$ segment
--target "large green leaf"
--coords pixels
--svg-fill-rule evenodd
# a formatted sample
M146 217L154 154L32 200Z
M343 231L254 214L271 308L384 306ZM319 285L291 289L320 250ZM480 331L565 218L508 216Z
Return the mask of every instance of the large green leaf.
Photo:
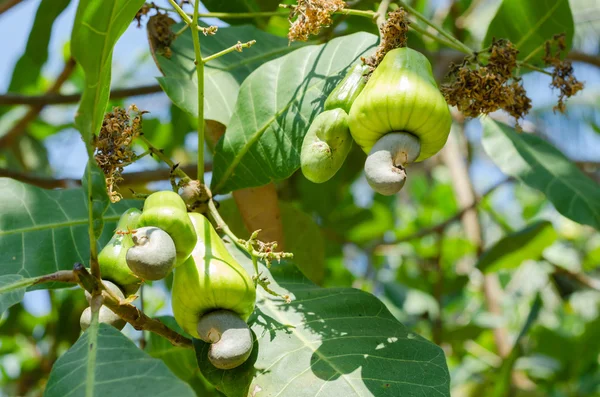
M519 58L522 59L528 56L532 51L538 51L531 61L540 61L544 54L543 47L545 41L551 40L555 34L565 33L567 48L570 48L574 33L574 23L568 0L503 0L503 1L487 30L484 45L490 45L493 38L508 38L519 50Z
M166 339L155 333L148 333L147 345L145 351L153 357L161 359L176 376L183 380L191 386L199 396L206 396L221 395L216 389L203 378L197 363L193 349L174 346ZM192 338L185 333L171 316L161 316L158 319L170 328L179 333L189 338Z
M17 274L27 277L33 277L51 273L60 270L72 270L74 262L89 263L88 213L86 203L86 196L82 188L63 190L47 190L18 182L8 178L0 178L0 196L5 197L0 202L0 275ZM106 243L112 236L116 223L125 209L134 206L140 207L140 202L126 200L109 206L104 218L106 226L100 239L101 244Z
M173 375L162 361L151 357L138 348L125 336L120 332L112 327L101 323L96 331L98 336L94 339L90 327L73 346L62 356L57 360L52 369L44 395L48 397L107 396L117 395L128 396L196 396L190 386ZM94 365L89 366L90 362Z
M500 124L490 118L486 118L483 122L484 128L482 144L486 152L504 173L519 179L529 186L543 192L561 214L579 223L589 225L600 230L600 186L589 178L558 150L546 141L536 136L528 134L519 134L513 129L505 125Z
M235 45L239 41L245 42L256 39L256 44L240 53L235 51L208 62L205 66L205 79L204 83L205 97L205 119L215 120L225 125L229 123L233 110L233 106L241 84L250 73L265 62L282 55L292 50L298 46L289 47L287 40L261 31L252 26L240 26L219 29L217 35L201 38L201 48L203 58ZM165 92L173 102L182 109L196 117L198 110L197 82L194 49L191 35L186 31L171 44L171 57L167 58L155 52L155 59L164 76L158 78L159 83ZM179 24L172 28L176 31L184 25Z
M81 66L85 74L85 86L79 108L76 114L75 122L86 143L90 143L91 137L99 131L108 101L110 90L112 56L114 45L132 21L137 12L144 3L144 0L106 0L102 1L88 0L80 0L77 11L71 37L71 52L73 56Z
M535 260L539 259L546 248L553 244L558 235L549 221L541 221L530 225L522 230L505 236L484 253L479 260L477 267L485 273L517 268L524 260Z
M356 62L376 44L377 36L365 33L359 33L331 40L327 44L304 47L263 65L251 74L242 84L233 115L226 131L216 147L212 185L212 193L224 193L241 188L264 185L272 180L280 180L289 177L300 165L300 150L303 138L312 120L321 110L326 97L349 66Z
M273 11L277 10L279 5L283 1L277 0L231 0L227 1L217 0L205 0L201 3L211 12L236 13L254 13L263 11ZM262 17L253 19L249 18L237 18L233 19L224 17L222 19L232 24L254 23L261 27L266 25L267 18Z
M5 310L18 303L23 299L25 293L26 287L24 286L18 286L15 288L14 286L24 279L22 276L14 274L0 276L0 317L4 312Z
M51 35L52 27L56 18L60 15L70 2L70 0L42 0L39 5L24 52L17 62L14 68L11 81L8 90L10 92L28 92L32 88L36 88L40 77L43 65L46 63L48 56L48 47Z
M291 295L291 304L266 293L259 287L257 294L257 306L249 321L256 340L252 354L248 361L236 369L224 371L214 368L206 357L208 345L198 340L194 341L200 368L207 379L228 396L264 395L269 396L308 396L325 395L348 396L388 395L393 396L449 396L449 376L443 351L437 346L410 331L393 317L381 301L366 292L349 288L319 288L306 279L289 263L275 264L269 270L261 266L262 275L278 281L271 284L274 291ZM254 273L251 261L228 243L232 253L248 272Z

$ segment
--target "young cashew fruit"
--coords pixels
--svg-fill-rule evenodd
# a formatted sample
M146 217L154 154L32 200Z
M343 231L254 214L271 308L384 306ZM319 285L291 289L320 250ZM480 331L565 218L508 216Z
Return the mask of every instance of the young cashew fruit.
M369 68L367 65L359 64L354 66L328 96L324 104L324 110L342 109L348 114L354 101L362 91L366 85L365 75Z
M451 118L447 103L438 89L433 76L430 63L423 54L408 48L400 48L388 52L354 102L350 111L348 124L355 142L369 155L365 165L365 172L368 182L375 191L385 195L394 194L402 188L406 176L405 167L408 163L425 160L438 152L446 143L451 128ZM378 145L376 144L388 134L393 134Z
M347 121L348 117L346 113L343 109L326 110L317 116L313 121L303 141L303 145L301 151L301 168L305 177L311 181L317 183L322 183L332 178L342 166L352 146L352 139L350 135Z
M129 267L137 276L145 280L157 280L165 277L174 267L179 265L189 258L195 245L197 238L193 225L187 214L186 205L179 195L170 191L162 191L151 194L145 201L143 211L139 219L136 231L132 236L133 246L127 251L126 260Z
M126 296L133 294L139 289L141 281L129 268L126 261L126 256L128 249L134 245L131 232L135 230L140 216L142 212L135 208L130 208L123 213L117 225L117 229L115 234L98 255L98 260L101 272L102 278L110 281L118 285L124 292Z
M250 276L231 255L209 221L202 215L190 212L189 216L194 224L198 239L191 257L175 270L172 292L172 308L177 323L189 334L211 344L208 355L210 362L216 367L222 369L231 369L243 364L251 354L253 345L252 334L246 322L254 309L256 296L255 286Z
M99 311L99 322L108 324L122 331L127 322L121 318L107 307L103 305ZM82 313L80 320L80 328L84 331L91 325L91 308L87 307ZM111 282L103 279L104 284L116 295L120 298L124 298L124 295L122 291L118 286ZM86 291L84 292L89 305L91 299L91 294Z
M333 177L342 166L352 146L352 141L348 124L348 113L354 101L365 85L364 74L368 68L362 65L356 65L333 90L325 101L324 107L325 111L318 115L313 121L303 141L301 152L301 168L305 177L314 183L322 183Z

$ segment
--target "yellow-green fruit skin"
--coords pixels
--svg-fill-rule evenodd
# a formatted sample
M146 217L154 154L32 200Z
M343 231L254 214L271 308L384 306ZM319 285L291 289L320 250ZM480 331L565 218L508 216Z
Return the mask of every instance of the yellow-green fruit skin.
M352 139L349 130L347 121L348 117L344 109L339 109L328 110L318 115L313 121L303 141L303 145L301 151L301 169L306 178L315 183L322 183L332 178L342 166L352 146Z
M176 248L177 260L175 266L179 266L190 257L196 243L197 237L192 223L187 213L187 208L183 200L178 194L171 191L160 191L152 194L146 198L144 205L143 211L138 223L138 228L149 226L157 227L165 231L172 238Z
M446 143L451 128L451 117L447 103L438 89L433 76L431 66L426 57L417 51L407 48L401 48L389 51L371 76L365 87L352 105L349 116L350 131L355 141L367 154L382 135L392 132L409 132L420 139L421 151L416 161L422 161L437 153Z
M127 267L126 258L127 250L134 245L131 234L120 234L116 233L98 255L98 261L103 279L111 281L122 289L126 296L133 294L140 288L141 280ZM130 208L123 213L117 225L117 231L127 232L135 230L142 212L135 208Z
M237 314L246 322L254 310L256 295L254 283L248 274L226 249L225 245L208 220L202 215L195 213L188 214L194 225L198 238L191 257L175 270L172 292L172 306L174 315L177 322L186 332L194 337L199 338L197 328L198 320L205 314L218 309L229 310Z
M367 65L358 64L351 68L347 74L328 96L325 102L324 107L325 110L342 109L348 114L354 101L364 88L366 83L364 76L368 69Z

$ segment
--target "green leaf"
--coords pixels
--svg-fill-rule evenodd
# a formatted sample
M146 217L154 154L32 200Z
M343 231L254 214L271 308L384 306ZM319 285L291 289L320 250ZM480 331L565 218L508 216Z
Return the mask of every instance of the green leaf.
M185 383L172 374L162 361L151 357L136 347L130 340L117 330L105 324L100 324L97 330L97 337L95 341L90 335L90 330L86 331L75 344L62 356L58 359L52 368L44 396L48 397L107 396L116 394L126 396L195 396L193 390ZM96 354L95 360L91 357L90 350L95 350ZM87 373L90 360L92 360L91 373Z
M252 13L268 11L277 11L279 4L283 1L277 0L264 0L260 1L252 0L230 0L225 2L221 0L205 0L201 3L211 12L238 13L244 13L248 12ZM233 25L250 23L254 23L260 27L264 27L268 18L262 17L258 18L234 18L234 19L223 17L222 19Z
M194 341L200 367L205 377L228 396L265 395L293 395L314 396L318 395L359 396L377 395L404 396L449 396L449 376L443 351L437 346L410 331L393 317L381 301L366 292L349 288L319 288L306 279L289 263L274 264L270 271L261 265L262 275L277 281L269 285L277 292L291 295L292 300L289 304L264 292L260 287L257 291L257 306L249 321L256 340L251 357L240 367L225 371L214 368L207 359L207 343ZM251 260L228 243L231 252L250 274L254 273Z
M23 280L23 276L12 274L14 275L8 275L0 276L0 316L9 308L14 305L20 302L23 298L26 290L26 286L21 286L19 282Z
M238 94L241 84L250 73L264 63L270 60L287 53L299 46L288 46L288 40L263 32L252 26L240 26L220 29L215 36L202 38L201 43L202 56L206 57L216 53L236 44L239 40L244 42L256 39L256 44L240 53L235 51L208 62L205 66L204 78L205 102L205 119L215 120L225 125L229 123L233 110L233 105ZM197 80L195 72L195 55L191 34L185 32L170 45L171 57L167 58L155 52L154 58L165 77L157 78L162 88L176 106L196 117L198 112ZM183 24L174 25L173 30L177 31Z
M238 189L266 184L272 180L281 180L290 176L300 165L300 149L305 134L312 120L320 111L327 95L343 75L345 70L376 44L377 36L365 33L359 33L331 40L327 44L304 47L263 65L253 72L242 84L234 112L226 132L217 145L215 152L212 191L220 194Z
M194 388L196 394L200 396L220 395L203 377L198 366L195 356L194 351L188 348L177 347L172 345L168 340L154 333L148 333L148 342L145 351L151 356L155 358L161 359L174 374ZM157 318L170 328L179 333L189 338L192 338L185 333L171 316L162 316Z
M73 56L81 66L85 74L85 86L79 108L76 114L75 123L83 137L84 141L89 145L92 137L99 131L109 98L111 75L111 66L113 49L118 39L125 31L144 2L144 0L107 0L100 2L93 0L80 0L77 11L71 37L71 52Z
M493 38L507 38L519 49L518 59L523 59L536 50L536 55L529 60L538 64L544 54L543 46L546 41L552 39L555 34L566 33L566 40L567 50L570 49L574 34L574 23L568 0L503 0L495 16L489 25L484 42L484 46L490 45Z
M480 258L477 266L482 272L487 273L516 268L525 260L535 260L539 259L546 248L553 244L558 235L549 221L539 221L517 232L508 235L504 237L485 252Z
M70 2L70 0L42 0L39 6L32 26L24 53L17 62L14 68L12 78L7 92L30 92L33 88L37 88L38 83L41 75L42 67L46 62L48 58L48 47L51 36L52 27L56 18L60 15Z
M543 192L556 208L558 212L576 222L600 229L600 186L589 178L558 150L550 144L539 137L529 134L518 134L514 129L496 122L489 118L483 120L484 129L482 143L486 152L504 173L519 179L529 186Z
M90 250L88 234L88 216L86 195L82 189L47 190L18 182L8 178L0 178L0 196L7 198L0 201L0 271L0 275L19 274L25 277L34 277L62 270L71 270L75 262L88 263ZM105 244L112 236L118 220L126 209L134 206L141 207L141 202L132 200L123 200L119 203L110 205L104 217L106 226L100 239L101 244ZM41 286L47 288L48 284Z

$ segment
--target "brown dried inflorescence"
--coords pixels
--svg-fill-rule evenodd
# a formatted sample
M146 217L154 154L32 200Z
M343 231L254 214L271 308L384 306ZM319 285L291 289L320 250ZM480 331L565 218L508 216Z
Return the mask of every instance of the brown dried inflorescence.
M388 14L388 18L381 28L381 41L375 53L367 58L363 58L363 62L370 67L372 73L388 52L397 48L406 47L408 31L410 22L408 18L408 15L403 8L399 8L399 9Z
M167 58L171 58L171 51L170 46L176 37L175 33L171 30L171 25L175 24L176 22L166 14L158 13L149 18L147 25L147 32L149 41L154 50L160 53Z
M307 41L310 35L317 35L322 27L331 25L332 21L331 15L335 12L343 9L346 5L344 1L340 0L298 0L297 5L291 7L289 19L291 25L289 30L288 37L290 41Z
M522 85L521 79L513 77L512 71L516 68L518 51L510 41L502 39L493 42L488 50L489 56L487 65L483 65L478 58L478 54L466 57L461 65L451 65L447 83L441 84L441 90L447 102L451 105L456 106L466 117L476 117L482 114L487 114L502 109L506 111L518 121L526 115L531 107L531 101Z
M104 118L101 130L98 136L94 136L93 143L95 147L95 158L98 164L103 171L105 176L109 196L112 202L118 202L122 197L117 190L117 185L122 179L121 175L124 167L135 161L137 157L132 148L133 139L141 134L141 130L142 116L145 112L139 110L135 105L131 105L127 111L122 108L115 107L112 112L107 113Z
M543 58L545 66L553 66L551 87L558 89L560 93L557 105L554 109L564 113L566 109L565 103L565 99L574 95L585 87L583 82L578 81L573 74L574 70L570 61L560 59L566 50L565 33L559 35L555 35L552 40L545 42L545 54ZM556 50L553 52L553 44L556 44Z
M138 11L133 19L137 21L137 27L140 28L141 26L141 22L143 17L148 15L152 9L158 10L157 6L152 2L150 3L144 3L142 7Z

